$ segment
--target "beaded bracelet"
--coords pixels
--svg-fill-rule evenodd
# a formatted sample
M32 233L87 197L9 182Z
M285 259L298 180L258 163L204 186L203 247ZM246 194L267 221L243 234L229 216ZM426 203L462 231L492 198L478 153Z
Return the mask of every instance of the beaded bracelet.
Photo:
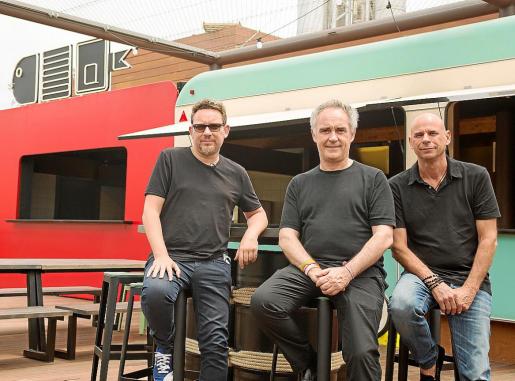
M306 266L305 265L304 272L307 277L308 275L310 270L314 268L320 268L320 266L316 263L311 263Z
M439 285L444 282L442 279L438 279L438 280L434 282L428 287L430 291L431 291Z
M431 291L444 281L436 274L433 274L421 280L423 281L423 282L429 290L430 291Z

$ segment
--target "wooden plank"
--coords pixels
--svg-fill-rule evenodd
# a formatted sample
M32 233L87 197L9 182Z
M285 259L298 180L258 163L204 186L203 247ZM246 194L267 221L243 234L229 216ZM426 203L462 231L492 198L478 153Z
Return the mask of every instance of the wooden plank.
M206 70L200 68L198 69L192 70L184 72L179 76L173 76L178 73L170 74L155 76L132 81L124 82L112 85L112 90L132 87L164 81L174 81L172 82L181 81L186 81L190 79L194 76Z
M145 261L122 259L97 259L93 258L89 259L79 259L43 258L0 258L0 271L11 271L36 270L62 272L99 271L122 270L138 270L144 268Z
M101 288L89 286L71 286L69 287L43 287L43 295L55 295L78 294L82 294L101 295ZM27 288L5 288L0 290L0 296L27 296Z
M68 310L59 309L55 307L37 306L33 306L29 307L11 308L0 309L0 319L34 318L55 317L61 317L68 316L72 314L72 312Z
M404 126L379 126L381 127L363 128L357 128L354 143L368 143L375 142L394 141L401 140L405 139L405 130Z
M485 133L496 133L496 115L491 116L461 119L459 123L459 134L462 135L478 134Z
M56 306L56 308L67 310L77 315L82 316L94 316L98 315L99 311L99 303L89 303L87 304L83 304L70 306L62 305ZM119 302L116 306L116 313L122 313L127 311L128 302ZM134 302L133 309L136 310L141 310L141 302Z
M137 65L136 65L131 68L124 71L116 72L114 73L120 73L115 76L113 73L113 82L119 82L121 78L124 78L128 75L157 68L166 67L170 69L169 72L174 72L178 70L192 69L198 67L204 67L205 65L189 61L184 60L180 60L173 57L163 56L154 60L143 61Z

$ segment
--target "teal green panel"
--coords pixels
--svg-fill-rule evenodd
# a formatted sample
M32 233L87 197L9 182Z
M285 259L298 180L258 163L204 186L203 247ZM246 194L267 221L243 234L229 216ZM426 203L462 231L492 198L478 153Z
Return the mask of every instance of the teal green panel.
M386 291L386 296L390 297L397 282L398 272L398 264L392 256L391 250L387 250L384 255L384 268L387 273L386 281L389 286Z
M280 252L282 252L281 248L277 245L259 245L258 248L259 251ZM237 250L239 247L239 242L229 242L228 247L228 249Z
M492 284L493 303L492 310L492 318L498 318L507 319L515 321L515 298L514 294L515 288L515 235L510 235L506 234L498 236L498 245L492 268L491 266L490 276Z
M515 321L515 298L512 291L515 290L515 276L513 275L515 270L515 235L500 234L498 240L498 245L496 255L490 272L490 276L492 284L493 302L492 311L492 317L495 318ZM393 258L389 249L384 253L384 267L387 273L387 283L390 285L386 292L387 296L390 296L397 281L398 268L397 263ZM281 252L280 246L275 245L259 245L259 251ZM239 243L237 242L229 242L229 249L238 249Z
M256 64L201 73L189 81L181 92L177 101L177 106L183 106L205 98L221 100L282 92L407 74L515 58L515 44L512 39L515 34L515 17L506 17L453 28L324 52ZM190 95L190 90L194 90L194 95Z

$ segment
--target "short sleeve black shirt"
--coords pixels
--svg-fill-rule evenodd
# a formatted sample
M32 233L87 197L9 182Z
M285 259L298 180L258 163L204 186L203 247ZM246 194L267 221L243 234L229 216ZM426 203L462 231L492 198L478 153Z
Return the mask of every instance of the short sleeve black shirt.
M467 278L473 263L478 244L478 237L475 220L498 218L500 213L489 175L485 168L474 164L458 161L447 157L448 166L447 175L437 191L422 180L416 163L409 169L390 179L390 184L394 196L397 228L406 228L407 232L408 246L431 270L442 277L446 282L461 286ZM480 288L491 293L490 281L487 276Z
M342 261L348 261L359 252L372 235L372 225L395 225L393 199L385 175L377 169L354 161L349 168L338 171L323 171L318 167L293 178L288 187L285 199L280 227L294 229L300 233L300 240L307 252L318 262L326 266L341 266ZM361 274L361 276L384 276L382 257L376 264Z
M155 195L165 199L160 216L164 240L169 253L173 259L182 260L204 259L221 254L227 250L230 228L234 206L237 205L244 213L258 209L261 205L255 193L247 173L240 165L222 156L216 166L209 166L199 161L188 148L170 148L161 152L149 181L145 194Z

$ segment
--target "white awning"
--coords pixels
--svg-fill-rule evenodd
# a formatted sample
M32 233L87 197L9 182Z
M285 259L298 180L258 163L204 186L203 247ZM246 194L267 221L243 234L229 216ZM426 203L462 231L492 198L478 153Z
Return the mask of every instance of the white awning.
M415 96L400 98L395 98L357 103L353 104L358 110L363 111L386 109L392 107L397 107L418 104L443 102L453 102L480 99L515 96L515 84L512 85L473 89L468 89L426 94ZM291 125L295 124L308 123L312 109L301 109L280 112L256 114L243 116L229 117L228 122L232 129L236 128L240 131L250 129L262 128ZM122 135L118 137L120 140L169 136L187 135L190 124L190 122L181 122L174 124L165 126Z
M472 100L514 96L515 94L515 84L510 85L498 86L491 87L476 88L425 94L415 96L394 98L370 102L358 108L358 110L363 111L389 108L391 107L412 105L419 104L445 102L454 102Z
M238 130L249 129L260 127L272 127L282 125L287 125L306 122L309 120L312 110L310 109L295 110L280 112L258 114L232 117L228 117L228 125L233 129L237 128ZM190 122L182 122L165 126L141 131L122 135L117 138L121 139L130 139L155 137L170 136L187 135L189 130Z

